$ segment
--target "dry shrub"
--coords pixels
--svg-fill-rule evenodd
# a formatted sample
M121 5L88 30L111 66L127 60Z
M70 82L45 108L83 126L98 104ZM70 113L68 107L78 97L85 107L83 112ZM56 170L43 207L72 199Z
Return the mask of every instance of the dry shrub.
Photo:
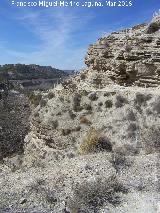
M40 104L41 107L45 107L47 104L47 100L43 99L41 99L39 104Z
M139 127L138 126L136 123L133 122L129 124L126 132L126 136L129 138L135 138L136 137L136 133L137 133Z
M91 121L87 120L89 119L84 116L81 116L80 119L80 123L83 124L90 125L91 123Z
M73 185L73 196L68 199L67 205L71 211L71 212L75 213L80 212L99 212L98 209L102 206L106 204L109 204L115 206L119 205L121 203L121 199L120 198L119 193L126 193L127 191L117 180L115 176L112 176L103 180L100 178L96 178L98 179L92 182L86 181Z
M136 116L133 111L134 110L128 109L126 113L126 119L130 121L136 121Z
M48 96L49 99L51 99L55 97L55 94L51 91L49 91Z
M62 129L61 131L63 136L69 135L71 133L71 129Z
M128 156L134 156L139 154L139 148L134 146L130 144L124 144L120 146L117 146L113 147L113 152L112 159L111 163L112 163L114 168L115 168L117 172L121 172L122 170L123 169L131 166L132 162L129 160Z
M105 102L105 107L108 108L112 108L113 105L112 100L108 100L106 101Z
M84 103L86 104L83 105L83 109L88 110L86 111L91 111L92 109L92 108L91 104Z
M93 92L89 94L88 97L91 101L96 101L98 98L97 94L94 92Z
M142 149L146 152L146 154L156 153L160 153L160 127L154 126L144 129L142 129L141 132L140 137L142 145Z
M160 29L160 26L158 25L159 24L154 22L152 23L148 26L147 33L150 34L154 33Z
M38 106L42 98L42 95L38 93L39 94L35 94L34 92L30 94L29 95L28 99L29 97L29 101L32 105L37 106Z
M118 146L115 145L113 148L113 151L115 155L126 156L134 156L138 154L139 152L139 147L137 145L133 144L125 143L127 144L125 144Z
M158 99L151 105L153 105L153 109L156 113L160 114L160 97L158 97Z
M51 138L46 138L45 141L45 143L48 147L53 148L55 147L55 143L54 139L50 137Z
M79 153L82 154L86 154L93 151L94 150L96 145L97 145L100 135L100 133L96 130L93 128L91 128L84 139L79 148Z
M148 100L149 101L152 97L152 95L150 94L143 94L138 92L137 94L136 92L136 96L134 101L136 102L134 103L140 106L146 106Z
M74 114L70 109L69 112L68 112L71 119L73 120L76 116L76 114Z
M112 151L112 145L108 139L108 138L101 134L101 132L93 128L91 128L86 135L84 139L79 148L78 152L81 154L85 154L93 152L101 151L105 150L106 151Z
M111 93L109 92L105 92L104 95L104 97L107 97L111 95Z
M48 120L47 125L53 128L54 129L56 129L59 125L59 124L58 120L53 120L51 116Z
M86 74L82 73L80 76L81 80L85 80L86 76Z
M103 106L103 102L99 102L98 105L99 107Z
M101 151L105 150L106 151L111 152L112 150L112 145L108 138L104 136L100 136L98 143L96 146L96 150Z
M80 90L80 95L82 96L86 96L90 93L88 91L84 90Z
M75 93L73 99L73 110L77 112L82 110L82 107L80 106L81 104L81 95L77 93Z
M124 97L120 95L117 95L115 105L117 108L121 108L122 107L129 102L128 101L125 97Z

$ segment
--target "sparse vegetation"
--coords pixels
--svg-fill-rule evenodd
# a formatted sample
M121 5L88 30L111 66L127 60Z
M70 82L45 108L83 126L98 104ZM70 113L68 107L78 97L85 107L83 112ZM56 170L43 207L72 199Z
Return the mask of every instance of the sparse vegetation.
M95 93L90 93L88 97L91 101L96 101L98 98L97 94Z
M112 108L113 105L112 100L106 100L105 103L105 107L108 108Z
M160 29L160 27L158 23L154 22L150 24L147 30L148 35L149 34L154 33Z
M104 95L104 97L106 97L110 96L110 93L109 92L105 92Z
M87 103L83 105L83 108L88 111L91 111L92 109L92 108L91 104L87 104Z
M80 76L81 80L85 80L86 76L85 72L84 74L83 72Z
M61 131L63 136L69 135L71 133L71 129L62 129Z
M125 153L121 154L123 152L118 153L117 151L116 153L114 153L112 157L112 161L111 162L117 173L118 173L124 168L128 167L129 165L127 161L127 159L125 155Z
M93 80L93 85L97 88L102 88L102 80L101 76L96 76Z
M130 156L134 156L138 154L139 152L139 148L131 144L125 144L121 146L114 146L113 149L112 159L111 163L112 163L114 168L116 169L117 173L122 171L122 169L126 168L131 166L132 162L126 157Z
M80 90L80 95L83 96L87 96L89 92L85 90Z
M53 120L52 122L52 126L55 130L58 126L58 120Z
M44 92L36 91L29 97L31 104L32 112L31 117L27 107L28 100L16 89L4 91L7 85L7 77L4 83L0 82L0 181L1 185L0 196L0 206L7 206L18 210L39 211L72 213L133 212L156 212L159 188L158 183L158 173L157 169L160 151L160 97L159 90L160 64L159 53L160 41L159 37L160 31L153 35L146 34L147 25L143 25L117 32L112 32L111 37L107 35L91 46L86 58L87 70L76 73L61 85L55 87L56 79L49 79L54 88ZM36 84L35 88L39 88L39 83L47 86L49 81L44 79L27 81ZM7 66L10 76L17 70L12 70L13 66ZM34 88L27 85L27 91ZM25 84L20 87L26 91ZM22 71L28 72L28 68ZM28 133L29 124L30 128Z
M98 105L98 106L102 107L100 106L103 106L103 102L99 102Z
M93 128L91 128L85 137L83 141L80 145L79 150L78 150L80 154L86 154L90 152L93 152L95 148L98 143L100 136L100 132Z
M130 123L128 127L128 131L136 131L137 130L137 126L136 123Z
M153 110L159 114L160 114L160 97L156 100L157 101L153 103Z
M125 50L128 52L130 52L132 50L132 46L128 44L125 46Z
M78 126L74 128L74 131L80 131L81 130L81 126Z
M77 85L75 84L69 79L70 80L66 80L62 82L62 87L63 85L64 89L68 90L72 90L73 92L77 89Z
M40 101L40 105L41 107L45 107L47 103L47 100L45 99L41 99Z
M108 138L105 136L101 135L99 139L98 144L96 146L96 150L100 151L104 151L111 152L112 150L112 145Z
M81 111L82 108L80 104L81 104L81 95L77 93L76 93L73 98L73 110L77 112L77 111Z
M144 151L145 149L146 154L155 153L155 152L159 153L160 151L160 127L156 126L152 126L145 129L142 129L140 135L141 135L140 138L142 143L142 147Z
M129 109L127 112L126 119L130 121L136 121L136 117L133 111L134 110Z
M91 124L91 120L90 122L86 116L81 116L80 119L80 123L83 124L90 125Z
M55 97L55 94L51 91L49 91L48 96L49 99L51 99Z
M119 94L116 98L115 106L118 108L120 108L124 106L124 105L128 103L127 99L123 97L120 95Z
M33 92L29 94L29 99L30 103L36 107L37 106L38 106L41 100L42 96L40 93L36 94Z
M74 119L76 117L76 113L75 115L70 109L69 112L68 112L71 119Z
M45 139L45 142L48 147L53 148L54 148L54 143L55 145L54 139L50 137L50 138Z
M135 100L135 104L136 104L140 106L143 106L141 105L146 106L148 100L149 101L152 97L152 95L147 95L149 94L146 95L141 93L137 93L136 96Z
M82 212L80 211L89 212L98 212L98 209L105 204L107 205L110 204L114 206L116 206L120 204L121 203L121 199L120 198L119 193L125 193L128 191L117 181L116 177L112 176L111 177L105 180L100 179L102 178L97 178L93 181L92 182L86 181L81 183L77 183L73 188L73 197L70 197L70 198L67 204L71 211L76 213L77 212Z
M81 154L87 154L92 152L105 151L112 151L112 145L108 138L99 131L93 128L91 128L86 135L82 143L80 144L78 152Z

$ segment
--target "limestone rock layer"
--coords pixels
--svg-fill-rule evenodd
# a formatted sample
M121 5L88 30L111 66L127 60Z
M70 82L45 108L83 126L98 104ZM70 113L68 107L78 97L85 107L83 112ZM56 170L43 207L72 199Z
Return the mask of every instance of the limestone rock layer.
M88 67L89 73L91 73L93 83L97 81L97 84L101 84L101 87L103 87L109 82L116 83L120 85L135 85L143 87L156 87L160 85L160 30L160 16L155 16L149 25L145 24L138 25L129 29L123 30L119 32L114 32L110 35L106 37L101 38L94 44L90 46L87 54L85 58L85 62ZM96 77L94 75L95 71L98 72Z

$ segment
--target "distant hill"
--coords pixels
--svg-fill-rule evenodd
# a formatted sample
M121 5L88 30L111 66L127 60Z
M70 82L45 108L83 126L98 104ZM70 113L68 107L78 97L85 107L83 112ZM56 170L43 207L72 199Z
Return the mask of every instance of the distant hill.
M76 73L76 70L62 70L66 73L72 75Z
M42 66L34 64L27 65L23 64L6 64L4 65L0 65L0 80L6 79L6 78L10 80L20 80L29 79L27 80L36 79L40 79L40 78L44 79L59 78L64 77L69 75L69 73L65 72L65 71L54 68L50 66Z

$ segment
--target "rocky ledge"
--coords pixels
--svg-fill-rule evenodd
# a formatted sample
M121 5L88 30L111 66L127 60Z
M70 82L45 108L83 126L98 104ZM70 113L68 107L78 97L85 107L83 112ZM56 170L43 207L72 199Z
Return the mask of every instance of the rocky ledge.
M98 86L103 88L109 83L113 83L121 85L131 85L143 87L156 87L160 85L160 50L159 52L160 44L160 21L159 23L160 16L155 16L152 20L150 24L141 24L128 29L123 30L119 32L114 32L110 35L106 37L100 38L94 45L90 45L88 52L85 58L85 62L88 67L85 73L81 75L81 78L86 78L86 81L89 81L93 85Z

